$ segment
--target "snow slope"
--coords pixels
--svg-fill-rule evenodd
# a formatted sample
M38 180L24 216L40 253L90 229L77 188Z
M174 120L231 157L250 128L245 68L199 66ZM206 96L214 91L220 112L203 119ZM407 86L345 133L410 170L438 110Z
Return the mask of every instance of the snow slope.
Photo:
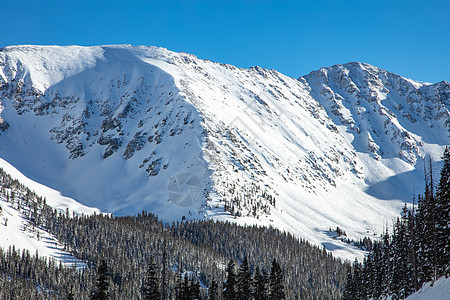
M441 277L430 287L431 283L426 283L420 290L406 298L408 300L426 300L430 299L435 300L444 300L449 299L450 291L450 278Z
M34 227L26 216L5 198L3 194L11 193L8 188L2 187L2 192L0 196L0 248L5 249L12 247L22 250L28 250L32 254L37 252L39 255L53 258L67 265L77 264L80 267L84 266L83 262L77 259L64 250L55 237L40 228ZM71 213L86 214L90 214L95 211L99 213L98 209L86 207L69 198L61 196L60 193L27 178L12 166L0 158L0 168L6 173L33 191L38 195L45 198L48 204L63 212L68 208ZM21 197L17 193L15 197Z
M386 222L390 222L417 189L422 187L423 158L428 154L436 163L449 139L449 84L445 82L434 85L415 82L368 65L356 63L325 68L298 79L289 78L275 71L256 67L244 69L199 59L192 55L154 47L119 45L94 47L16 46L3 48L0 53L0 156L29 177L86 205L119 215L136 213L143 209L155 212L165 220L208 217L250 224L272 225L324 246L338 255L351 258L361 253L332 238L328 228L339 226L352 238L380 234Z
M67 197L62 196L61 193L48 187L43 185L28 178L20 172L13 166L4 160L0 158L0 168L14 179L18 180L22 184L40 196L46 198L46 203L59 211L64 212L68 209L72 212L79 214L87 214L100 213L99 209L91 207L87 207L72 199Z

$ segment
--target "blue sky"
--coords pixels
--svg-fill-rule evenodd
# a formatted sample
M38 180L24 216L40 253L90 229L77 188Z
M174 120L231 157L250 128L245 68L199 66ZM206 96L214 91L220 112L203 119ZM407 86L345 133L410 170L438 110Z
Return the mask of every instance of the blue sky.
M277 70L291 77L299 77L321 67L353 61L366 62L412 79L431 82L450 81L450 1L381 0L277 1L261 0L247 1L219 0L197 1L193 0L177 1L164 0L156 1L73 0L69 1L30 1L0 0L2 28L0 35L0 47L19 44L95 45L108 44L152 45L194 54L198 57L247 68L256 65Z

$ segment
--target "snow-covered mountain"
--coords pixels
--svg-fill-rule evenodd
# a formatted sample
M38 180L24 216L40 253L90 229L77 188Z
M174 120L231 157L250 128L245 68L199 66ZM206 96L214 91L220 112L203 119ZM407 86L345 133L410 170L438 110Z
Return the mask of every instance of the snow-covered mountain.
M396 215L404 201L409 201L415 189L422 187L423 158L428 155L437 162L445 144L449 143L450 117L450 83L429 84L416 82L366 64L354 63L324 68L298 79L290 78L276 71L255 67L246 69L199 59L192 55L154 47L121 45L92 47L16 46L3 48L0 52L0 156L30 178L86 205L119 215L136 213L144 209L152 211L166 220L209 217L253 224L272 225L295 233L343 256L354 256L356 251L331 238L329 228L341 227L353 238L381 233L382 227Z

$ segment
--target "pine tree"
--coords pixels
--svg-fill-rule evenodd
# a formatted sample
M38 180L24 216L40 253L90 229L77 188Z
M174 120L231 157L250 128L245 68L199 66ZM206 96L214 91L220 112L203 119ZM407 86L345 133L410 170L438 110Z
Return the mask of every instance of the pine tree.
M166 287L166 260L167 256L166 247L167 249L166 239L164 238L162 246L162 261L161 280L161 284L162 300L166 300L166 294L167 296Z
M372 297L375 299L380 299L383 294L383 271L382 250L381 243L376 243L374 244L373 253L373 269L374 267L372 282Z
M417 219L418 246L417 255L419 262L419 285L435 279L436 271L437 252L436 245L436 232L435 219L436 205L434 193L432 170L430 161L430 167L429 174L425 167L425 194L421 197L419 196Z
M355 292L353 280L352 268L351 265L348 265L347 270L347 276L345 288L343 294L343 300L352 300L356 299L355 296Z
M425 244L424 243L424 239L425 231L423 207L424 205L423 197L420 195L418 195L418 203L417 212L415 218L415 226L416 230L415 231L417 235L416 253L417 261L417 269L418 285L420 286L428 280L430 280L425 274L427 268L424 265L425 256L424 249Z
M410 260L410 264L409 268L411 272L413 291L417 291L419 289L418 282L418 274L417 251L417 246L418 242L417 237L417 231L415 211L415 194L413 197L413 204L412 211L408 212L408 221L407 239L409 244L408 251Z
M190 287L188 278L187 274L185 274L183 282L183 287L182 285L183 291L182 295L183 295L181 299L189 300L190 298Z
M394 299L401 299L405 298L408 293L411 289L410 282L411 282L409 274L408 265L408 244L406 240L406 225L398 218L394 228L394 232L391 246L393 254L392 261L393 274L391 286L392 298Z
M436 278L437 248L436 241L436 199L434 193L434 189L433 172L431 163L431 159L429 159L429 167L428 172L425 167L425 194L422 200L419 204L419 211L421 218L421 228L422 230L420 238L421 270L421 277L422 283L437 279Z
M224 300L235 300L237 295L236 294L236 276L234 272L234 264L233 260L230 260L227 266L226 273L227 271L227 278L225 283L224 284L224 289L222 294Z
M175 280L175 299L178 300L183 300L186 298L185 295L184 280L181 269L176 273Z
M67 296L67 300L72 300L76 299L74 297L73 291L73 287L71 287L70 291Z
M353 287L354 295L355 299L361 300L366 298L365 295L365 291L363 283L364 279L362 267L361 262L360 264L356 258L355 261L353 265L354 266L352 284L353 282Z
M260 271L259 267L256 267L253 283L253 298L256 300L264 300L268 298L267 289L267 279L265 275Z
M240 266L237 278L237 299L241 300L245 300L250 299L251 295L251 276L247 259L247 257L245 257L241 265Z
M109 288L108 272L108 268L105 260L102 260L97 272L97 278L95 286L96 288L91 295L90 299L97 300L104 300L109 299L108 286Z
M70 292L67 297L67 300L74 300L74 297L72 292Z
M208 290L208 299L211 300L217 300L219 299L218 290L218 285L216 280L214 279L212 279L210 286Z
M146 275L144 287L143 286L144 298L146 300L153 300L160 299L159 286L158 270L154 261L153 256L150 260Z
M437 266L438 270L437 271L439 276L446 275L446 277L450 276L450 148L446 147L443 157L444 163L442 169L436 197L436 230Z
M284 299L285 299L282 271L280 266L277 262L275 258L274 258L272 262L272 264L269 283L270 287L269 299L275 300Z
M181 268L180 270L177 274L176 279L176 284L175 289L176 295L175 299L178 300L188 300L190 299L191 291L189 282L187 274L182 275Z
M381 267L382 269L382 274L383 282L382 280L383 292L383 296L387 296L390 295L391 284L392 280L392 256L391 241L389 232L387 228L383 236L383 241L381 245L381 249L382 257L381 259L382 263Z
M374 252L370 251L367 257L364 261L363 266L363 275L364 273L363 283L365 290L365 294L371 298L373 293L374 288L375 276L375 271Z
M189 300L193 300L200 299L200 285L198 281L193 279L191 279L189 283L189 291L188 298Z

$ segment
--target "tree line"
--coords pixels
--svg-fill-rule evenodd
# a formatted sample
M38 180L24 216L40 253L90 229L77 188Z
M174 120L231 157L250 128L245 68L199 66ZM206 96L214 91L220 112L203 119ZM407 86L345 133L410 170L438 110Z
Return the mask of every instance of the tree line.
M426 282L434 282L438 277L450 275L450 148L446 147L443 157L444 164L440 173L440 179L436 187L433 177L433 171L430 160L428 170L425 170L425 190L423 195L419 195L417 207L414 202L412 207L404 206L401 213L401 217L397 218L391 234L386 230L381 241L374 241L371 250L362 263L355 261L352 267L348 266L346 287L343 295L343 299L380 299L389 295L394 299L403 299L418 290Z
M218 280L212 279L211 283L207 290L207 294L203 299L199 281L192 274L186 273L178 272L176 278L174 300L190 300L201 299L216 300L220 299L227 300L248 300L252 299L259 300L263 299L272 300L280 300L285 299L282 269L275 259L273 259L270 274L268 275L257 267L253 277L249 265L246 256L236 272L234 261L230 260L227 266L226 273L226 280L223 284L223 289L219 289ZM161 289L161 279L159 269L152 257L149 264L142 287L142 300L152 300L165 298ZM110 299L109 289L108 268L106 261L104 259L98 268L96 283L89 299L102 300Z

